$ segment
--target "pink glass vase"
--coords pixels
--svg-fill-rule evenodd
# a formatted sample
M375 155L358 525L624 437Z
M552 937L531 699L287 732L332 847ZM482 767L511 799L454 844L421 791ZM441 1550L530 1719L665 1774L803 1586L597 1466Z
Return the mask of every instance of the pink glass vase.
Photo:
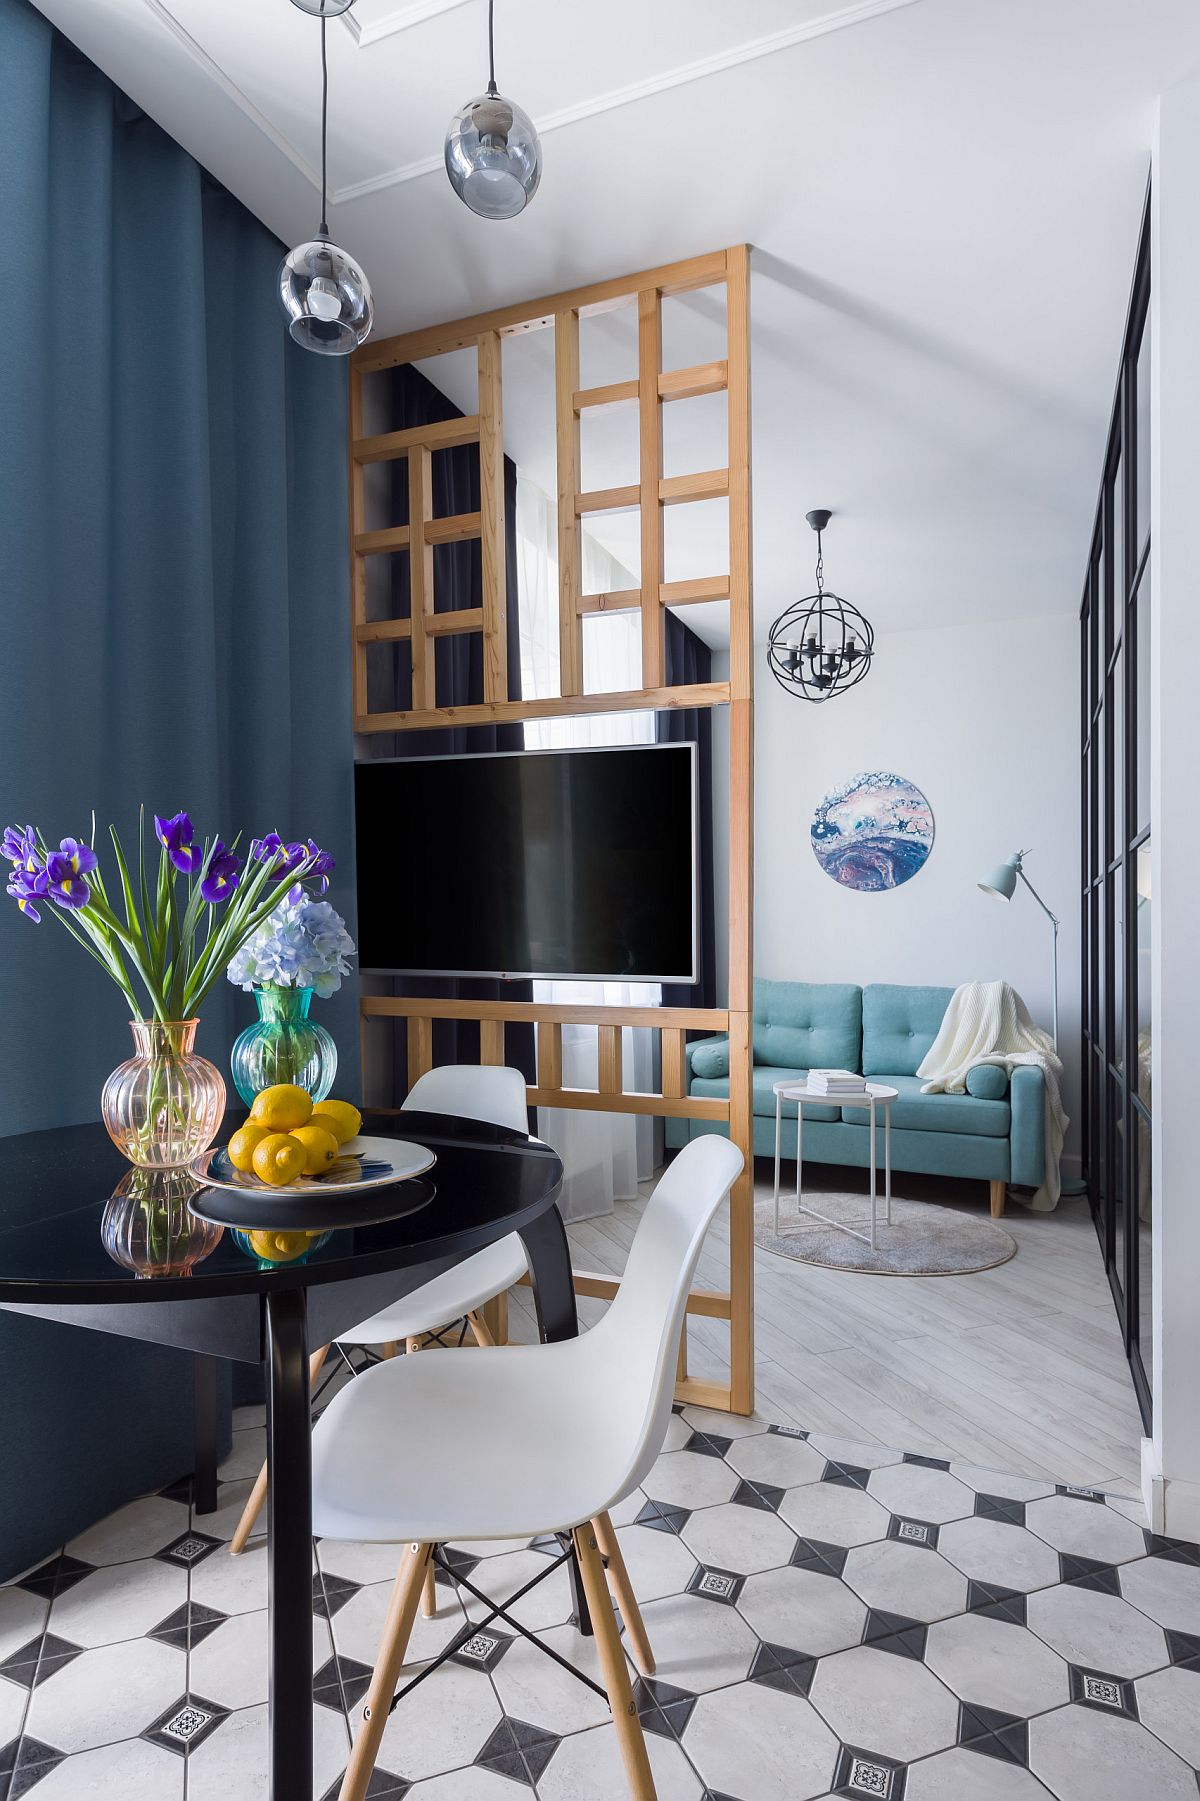
M115 1069L104 1084L101 1100L102 1118L111 1138L125 1157L138 1168L157 1169L184 1169L213 1142L225 1110L226 1088L217 1067L193 1051L197 1019L177 1022L131 1020L136 1055Z

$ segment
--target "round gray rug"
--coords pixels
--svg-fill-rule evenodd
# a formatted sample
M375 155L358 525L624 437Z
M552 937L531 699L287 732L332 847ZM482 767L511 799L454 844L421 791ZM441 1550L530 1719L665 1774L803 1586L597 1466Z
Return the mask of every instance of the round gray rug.
M794 1197L785 1191L780 1202L780 1235L773 1231L774 1204L771 1196L755 1201L755 1242L758 1247L793 1260L831 1268L894 1276L934 1276L976 1272L1004 1263L1017 1252L1015 1239L992 1221L942 1205L892 1199L892 1225L885 1224L880 1201L876 1251L865 1242L795 1211ZM857 1193L806 1193L804 1203L860 1231L869 1232L870 1198Z

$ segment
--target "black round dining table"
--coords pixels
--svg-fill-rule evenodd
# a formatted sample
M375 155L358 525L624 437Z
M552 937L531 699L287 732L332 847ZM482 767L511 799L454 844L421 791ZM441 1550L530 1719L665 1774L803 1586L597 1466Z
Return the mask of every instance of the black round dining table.
M110 1257L100 1231L106 1204L129 1167L98 1123L8 1137L0 1184L0 1308L191 1351L203 1359L223 1358L266 1367L267 1408L271 1801L304 1801L312 1792L310 1345L320 1347L481 1248L515 1231L525 1247L541 1336L548 1343L576 1335L577 1319L567 1240L557 1204L563 1166L548 1145L510 1130L456 1117L409 1111L364 1115L364 1133L421 1143L437 1158L425 1176L394 1186L395 1216L367 1226L335 1228L304 1262L263 1267L227 1232L189 1273L140 1276Z

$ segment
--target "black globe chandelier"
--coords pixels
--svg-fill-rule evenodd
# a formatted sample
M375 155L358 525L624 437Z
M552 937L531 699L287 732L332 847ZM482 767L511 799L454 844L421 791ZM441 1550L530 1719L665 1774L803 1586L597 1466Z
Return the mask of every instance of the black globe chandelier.
M816 592L793 603L774 622L769 631L768 658L773 675L784 689L812 702L823 702L852 688L865 677L874 656L874 633L871 624L857 608L824 587L822 535L832 515L829 509L816 509L805 514L808 523L817 535Z

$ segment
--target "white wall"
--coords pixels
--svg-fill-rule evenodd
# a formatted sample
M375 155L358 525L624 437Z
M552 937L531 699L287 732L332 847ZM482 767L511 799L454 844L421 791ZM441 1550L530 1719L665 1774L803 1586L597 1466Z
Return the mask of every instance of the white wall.
M1192 81L1162 95L1154 157L1151 302L1152 370L1151 532L1152 542L1151 764L1152 856L1153 1165L1154 1427L1143 1460L1146 1496L1155 1530L1186 1538L1200 1537L1200 1308L1195 1297L1200 1260L1200 1209L1196 1202L1195 1100L1200 983L1196 928L1200 859L1193 822L1197 729L1196 672L1200 662L1200 610L1197 606L1197 573L1200 569L1200 254L1195 208L1200 181L1200 83Z
M1036 1020L1049 1028L1051 1014L1050 923L1023 889L1005 906L980 893L977 880L1014 850L1030 848L1029 878L1060 918L1060 1043L1067 1068L1067 1109L1077 1117L1079 1050L1079 832L1078 619L1066 610L1058 617L887 634L878 638L875 664L858 688L821 706L785 694L766 668L765 646L757 646L756 707L755 967L758 975L795 980L956 984L970 979L1007 979L1023 994ZM920 786L933 808L937 834L929 859L916 877L892 892L860 893L841 888L821 871L810 845L813 807L828 790L859 771L893 771Z

